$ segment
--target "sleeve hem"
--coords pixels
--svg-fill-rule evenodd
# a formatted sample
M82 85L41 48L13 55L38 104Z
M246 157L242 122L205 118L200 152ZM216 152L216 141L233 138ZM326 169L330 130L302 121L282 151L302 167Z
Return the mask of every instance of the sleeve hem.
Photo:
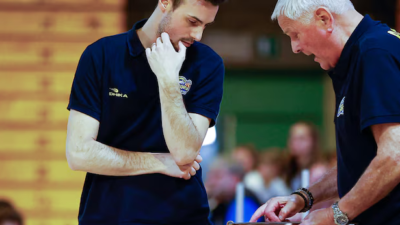
M67 108L69 110L73 109L74 110L78 111L87 115L94 118L95 119L99 121L100 121L100 112L98 112L91 107L86 105L84 105L78 102L73 102L71 100Z
M210 119L211 119L210 125L209 126L210 128L214 126L215 126L217 120L217 116L219 116L214 112L206 107L198 106L187 106L186 108L188 113L194 113L202 115Z
M373 118L364 119L361 123L361 132L362 132L367 128L373 125L379 124L392 123L400 123L400 114L398 115L393 115L383 116L371 117Z

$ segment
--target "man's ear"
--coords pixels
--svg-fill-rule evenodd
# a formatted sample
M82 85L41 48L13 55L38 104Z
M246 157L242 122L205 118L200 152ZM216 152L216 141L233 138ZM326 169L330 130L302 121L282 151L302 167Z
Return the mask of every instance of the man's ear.
M321 7L317 9L314 14L314 18L318 27L319 27L322 29L326 30L330 33L332 33L334 28L333 26L334 22L334 18L332 14L328 9L324 7Z
M158 6L162 12L168 11L166 10L170 7L172 7L172 1L170 0L159 0L159 2Z

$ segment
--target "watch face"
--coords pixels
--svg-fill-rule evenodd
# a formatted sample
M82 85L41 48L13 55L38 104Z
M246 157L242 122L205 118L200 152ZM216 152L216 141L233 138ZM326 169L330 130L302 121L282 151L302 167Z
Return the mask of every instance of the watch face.
M346 225L349 221L347 217L345 216L338 216L336 219L336 223L342 225Z

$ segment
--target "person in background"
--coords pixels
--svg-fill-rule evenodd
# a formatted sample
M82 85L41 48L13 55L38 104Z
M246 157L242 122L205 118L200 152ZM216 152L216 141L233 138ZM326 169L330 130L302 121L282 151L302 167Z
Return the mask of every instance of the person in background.
M258 163L257 170L261 175L263 179L262 185L256 188L255 193L260 200L264 202L273 197L284 195L287 195L291 193L291 191L285 183L284 179L282 177L284 162L283 153L281 149L277 148L268 148L270 149L263 150L259 157Z
M11 203L5 200L0 200L0 225L23 225L23 220L21 214L13 207Z
M258 155L257 149L256 149L254 145L250 144L245 144L247 145L239 145L233 150L232 155L233 160L243 167L243 168L245 172L244 180L243 181L246 187L254 192L258 191L259 187L263 186L264 182L262 177L260 173L257 171Z
M237 185L242 182L245 172L241 165L218 158L211 166L205 182L205 186L209 197L209 203L211 211L210 218L214 225L224 225L229 221L235 221L236 213L236 201L235 197ZM245 187L244 210L244 221L249 221L253 213L261 204L261 203L253 192Z
M316 128L313 124L306 122L298 122L291 126L289 133L288 144L287 142L289 152L288 161L286 164L285 173L285 181L287 185L291 190L295 190L301 186L301 174L302 170L306 169L310 169L313 164L318 161L320 157L319 140L318 130Z

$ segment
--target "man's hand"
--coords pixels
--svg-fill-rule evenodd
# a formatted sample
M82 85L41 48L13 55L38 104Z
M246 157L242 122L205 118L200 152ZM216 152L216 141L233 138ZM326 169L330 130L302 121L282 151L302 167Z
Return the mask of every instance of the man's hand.
M174 160L174 159L170 153L165 153L161 154L156 154L156 156L164 165L165 166L161 173L172 177L181 178L188 180L197 173L195 172L200 169L200 167L199 163L203 160L201 156L199 155L198 155L193 163L187 165L179 166L178 166Z
M296 195L292 195L290 196L280 197L276 197L271 199L259 208L257 210L253 215L250 222L256 222L261 216L265 216L266 221L277 222L281 222L293 216L297 213L301 211L305 206L305 202L300 196Z
M300 225L335 225L334 218L333 209L331 208L326 208L324 209L316 210L310 213L303 221Z
M179 52L176 52L173 46L167 33L162 33L161 38L157 38L157 41L153 45L151 49L149 48L146 49L146 55L149 63L152 70L159 80L170 81L177 83L179 79L179 73L186 56L186 47L179 41Z

